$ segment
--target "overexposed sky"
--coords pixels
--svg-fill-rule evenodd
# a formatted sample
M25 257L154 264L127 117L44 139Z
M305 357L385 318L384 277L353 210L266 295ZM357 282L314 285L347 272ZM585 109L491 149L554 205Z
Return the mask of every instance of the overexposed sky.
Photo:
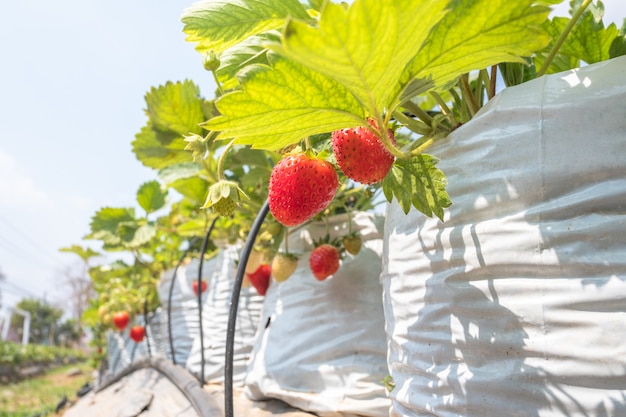
M214 88L210 76L202 68L201 56L184 39L180 15L194 0L106 0L5 0L0 3L0 245L0 271L6 275L8 284L2 286L2 305L12 305L27 294L62 303L64 290L60 285L61 271L79 259L73 255L57 252L60 247L85 243L80 240L89 230L90 217L102 206L133 206L135 191L142 182L156 178L155 174L136 161L130 144L145 121L143 96L152 86L188 78L199 84L204 95L212 97ZM606 22L617 22L620 27L626 14L626 0L605 0ZM567 15L569 1L556 7L556 14Z

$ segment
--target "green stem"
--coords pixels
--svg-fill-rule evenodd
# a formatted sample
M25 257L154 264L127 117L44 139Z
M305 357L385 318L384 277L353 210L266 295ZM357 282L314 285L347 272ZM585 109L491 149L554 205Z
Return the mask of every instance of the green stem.
M450 93L454 100L456 106L459 110L461 119L461 122L467 122L471 117L468 111L467 106L464 105L462 100L455 88L452 88L447 91Z
M439 94L433 91L430 92L431 95L435 100L439 106L442 112L450 122L452 126L456 126L458 123L453 113Z
M225 179L224 174L224 164L226 157L226 156L230 150L234 145L235 138L228 143L223 152L220 156L218 160L217 171L218 176L218 180L220 181Z
M404 125L412 131L421 135L427 135L431 133L432 129L431 127L426 125L422 122L411 118L407 116L400 111L396 110L394 113L394 118Z
M348 219L348 234L351 234L352 232L352 213L349 207L347 207Z
M408 102L403 103L403 107L411 112L426 124L431 126L432 121L432 117L418 105L413 102L409 100Z
M571 31L584 12L587 7L591 4L591 0L584 0L580 7L576 11L557 40L554 45L543 64L542 68L540 70L537 74L537 77L543 76L547 71L549 67Z
M403 159L408 157L410 155L407 155L393 145L387 133L388 118L391 115L387 115L387 119L382 119L379 115L376 119L378 126L377 130L372 128L379 138L385 149L389 152L395 157L399 159Z
M211 70L211 73L213 77L215 83L218 89L220 97L224 95L224 91L219 80L215 70Z
M424 138L424 140L416 147L411 151L411 156L416 156L422 153L423 152L434 143L438 140L447 137L448 133L442 132L428 138Z
M491 72L489 88L488 93L488 100L490 100L494 97L495 97L496 90L497 72L497 65L493 65L491 68Z
M490 86L491 84L491 80L488 72L485 68L480 70L480 75L484 89L482 87L481 90L481 97L482 101L484 101L482 91L487 91L487 95L489 95Z
M470 87L468 74L463 74L461 77L460 84L461 90L469 111L472 117L474 116L479 109L479 106L475 99L474 95Z

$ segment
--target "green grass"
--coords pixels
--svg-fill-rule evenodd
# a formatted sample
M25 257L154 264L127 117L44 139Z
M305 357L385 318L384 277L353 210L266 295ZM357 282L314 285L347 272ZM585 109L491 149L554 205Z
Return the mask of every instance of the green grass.
M66 395L70 401L76 401L76 391L87 382L91 382L93 378L92 373L93 369L88 362L64 366L48 371L45 375L14 384L0 385L0 417L30 417L40 413L49 417L58 415L54 412L59 401ZM82 370L82 374L70 378L65 374L71 368L78 368Z

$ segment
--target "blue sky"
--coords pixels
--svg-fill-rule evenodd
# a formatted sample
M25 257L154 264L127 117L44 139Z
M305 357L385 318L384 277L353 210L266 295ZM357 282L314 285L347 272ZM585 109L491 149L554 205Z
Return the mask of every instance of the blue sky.
M143 167L134 157L130 147L135 134L145 122L143 97L151 86L189 78L199 85L204 95L211 96L214 88L209 74L203 70L200 55L184 39L179 15L194 1L106 0L5 0L0 5L0 49L2 56L0 98L0 270L6 275L8 284L2 285L3 305L11 305L28 294L62 304L65 291L61 283L64 270L79 259L73 255L57 252L60 247L83 243L80 238L88 233L90 218L101 206L133 206L135 192L141 183L155 178L153 171ZM621 21L626 15L626 3L622 0L606 0L606 21ZM557 7L557 14L567 14L567 2Z

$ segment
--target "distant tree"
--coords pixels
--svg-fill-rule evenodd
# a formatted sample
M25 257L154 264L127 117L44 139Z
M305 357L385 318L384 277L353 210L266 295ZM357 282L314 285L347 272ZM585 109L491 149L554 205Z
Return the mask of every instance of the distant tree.
M62 279L63 285L67 290L63 298L64 304L68 303L70 307L70 313L76 323L79 334L79 343L81 342L84 328L82 321L83 314L90 304L90 300L96 296L92 281L88 273L90 260L101 256L101 254L89 248L76 245L69 247L60 248L60 252L73 253L80 257L80 262L64 270Z
M69 307L68 313L77 321L79 325L84 312L89 306L89 300L94 297L96 293L93 287L93 281L89 278L87 265L81 262L65 268L62 279L64 289L63 304Z
M29 337L30 343L37 344L54 344L55 340L55 336L59 321L63 315L63 310L50 305L38 299L30 298L20 300L15 307L30 313L31 319ZM23 330L22 328L23 318L17 315L13 315L11 322L12 327L16 329L16 332L21 340Z
M80 343L82 335L82 330L79 324L78 320L71 318L61 323L60 323L55 334L55 344L60 345L67 347L71 347L76 345L76 344Z

